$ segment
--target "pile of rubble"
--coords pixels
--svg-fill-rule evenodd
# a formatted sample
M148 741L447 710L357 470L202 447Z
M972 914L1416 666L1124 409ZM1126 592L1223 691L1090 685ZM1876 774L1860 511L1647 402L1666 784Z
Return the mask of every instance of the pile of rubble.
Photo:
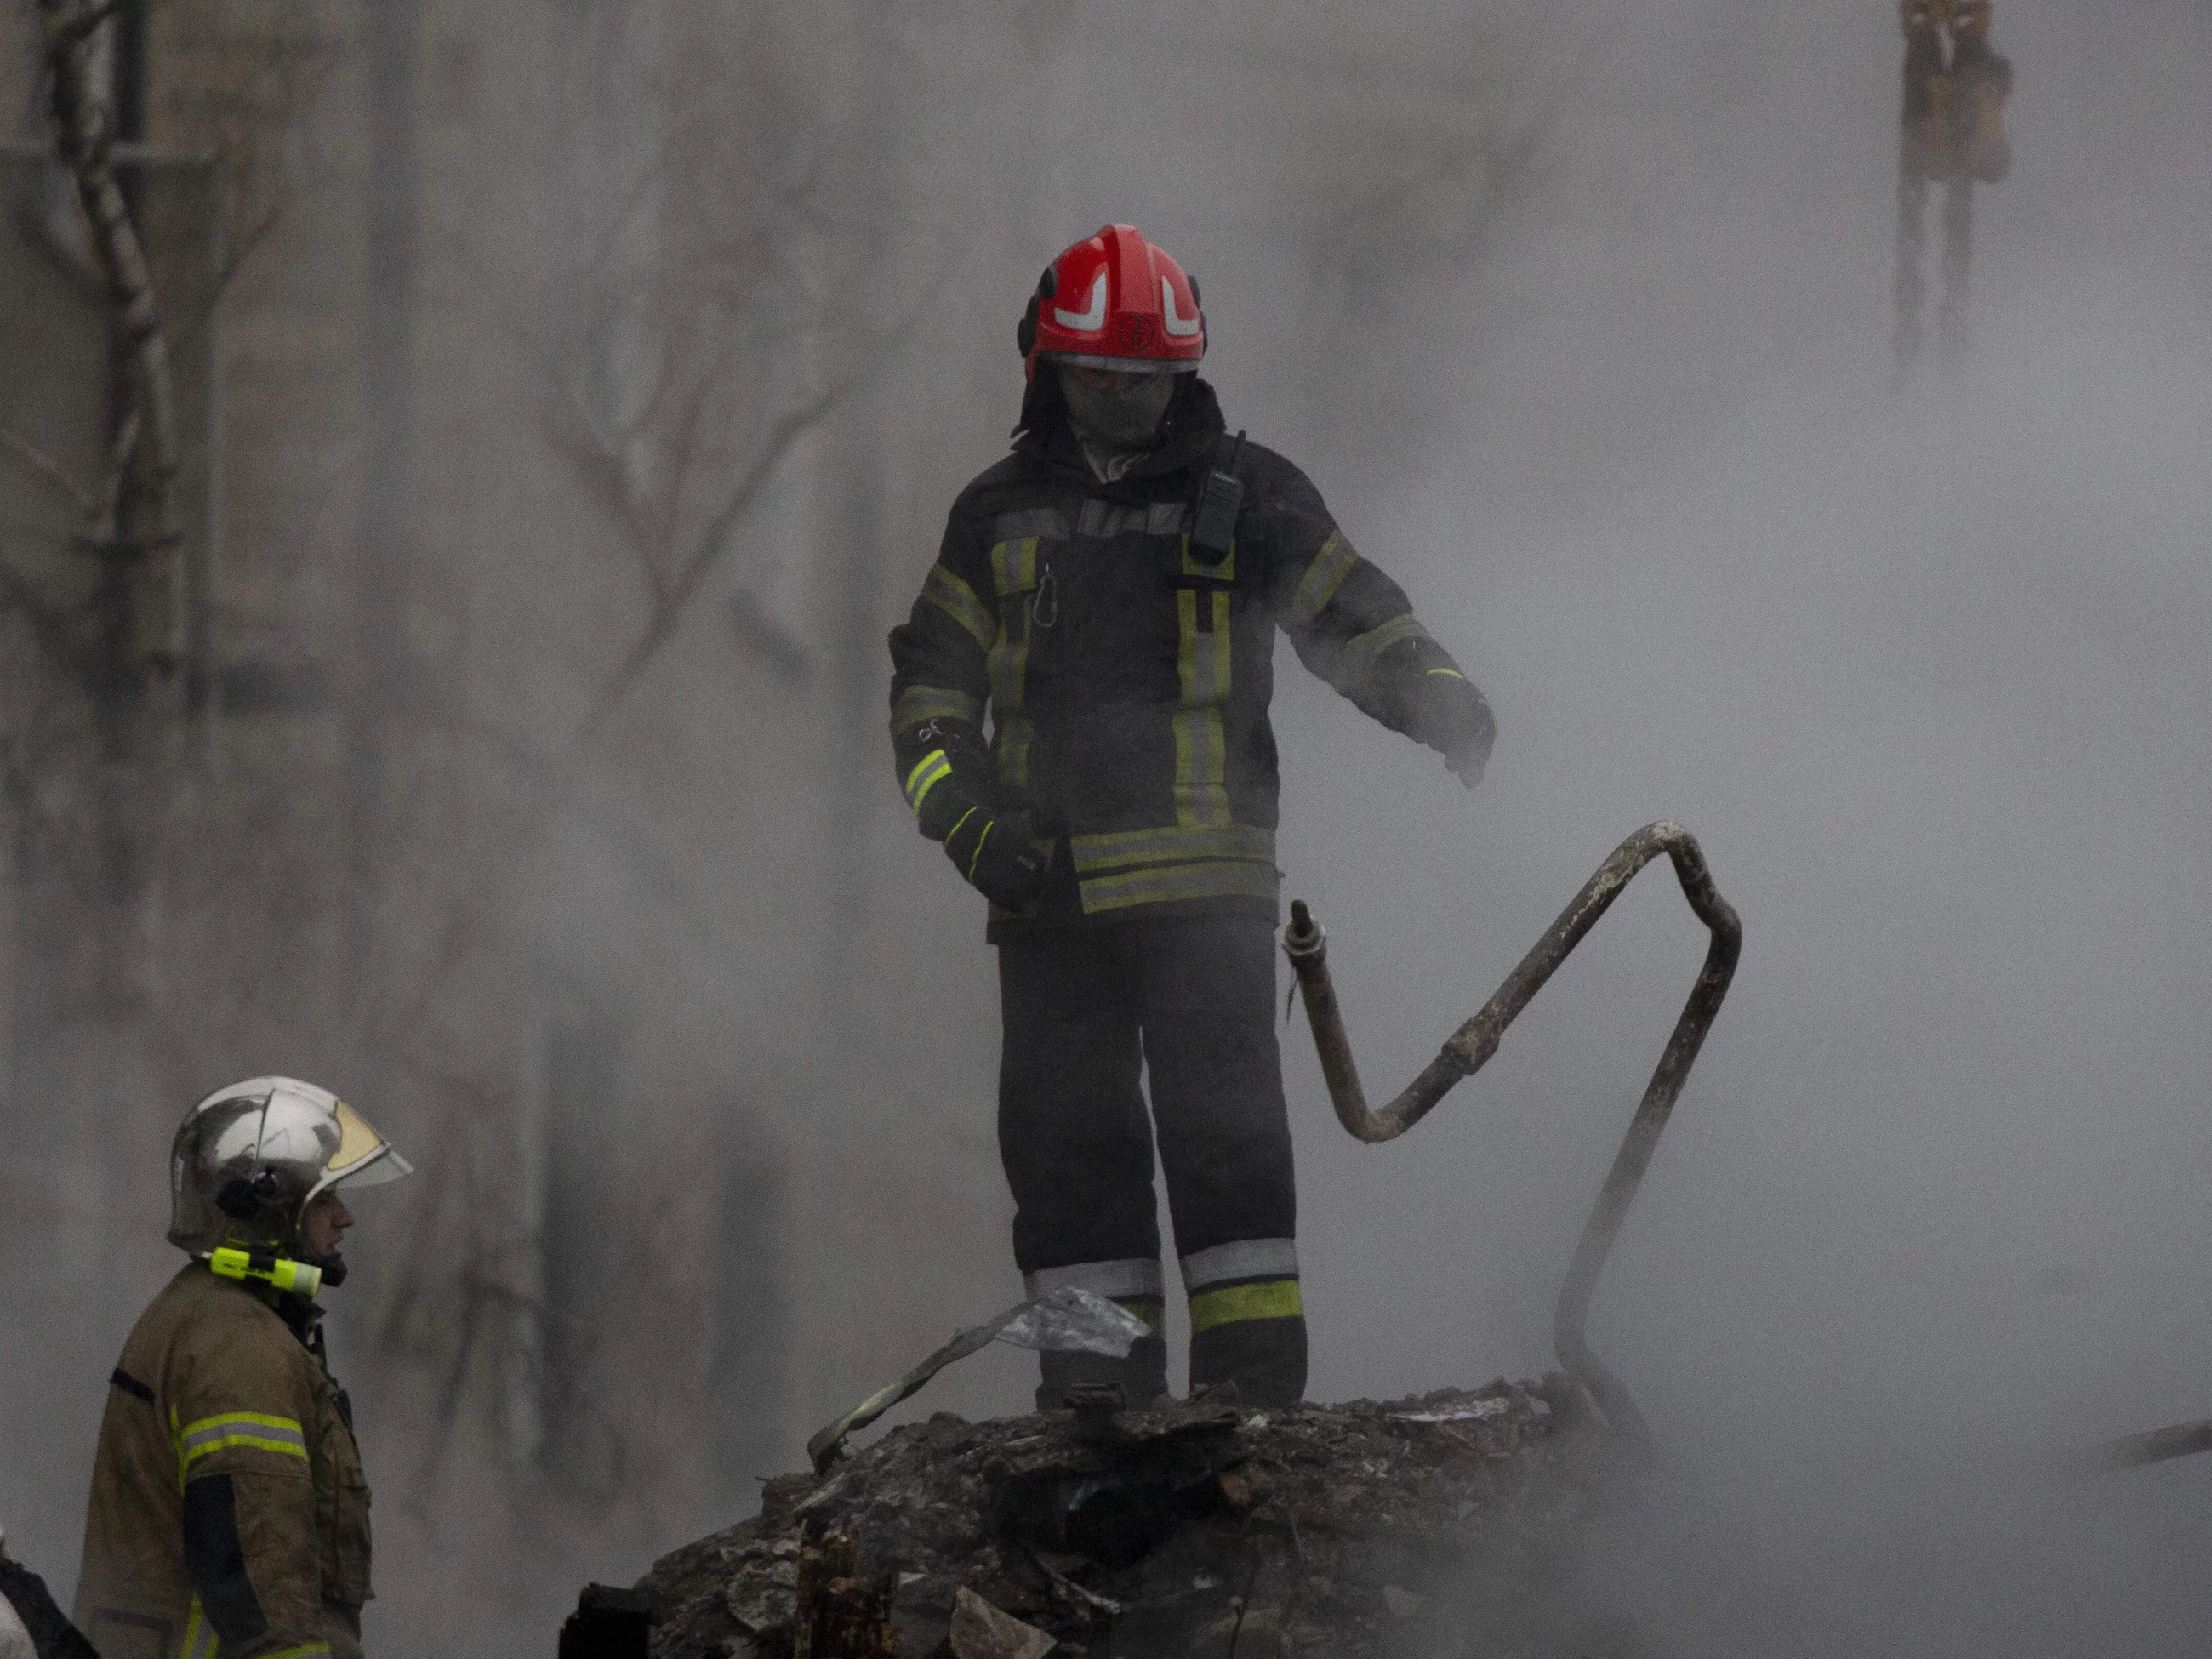
M1558 1374L1540 1382L1443 1391L1405 1401L1261 1410L1216 1396L1127 1412L1108 1402L975 1425L945 1413L839 1457L820 1475L786 1475L766 1484L761 1515L669 1554L641 1583L655 1611L653 1659L820 1659L861 1654L915 1659L1099 1659L1108 1655L1158 1659L1353 1659L1357 1656L1618 1656L1623 1645L1578 1608L1559 1580L1595 1508L1610 1439L1586 1395Z

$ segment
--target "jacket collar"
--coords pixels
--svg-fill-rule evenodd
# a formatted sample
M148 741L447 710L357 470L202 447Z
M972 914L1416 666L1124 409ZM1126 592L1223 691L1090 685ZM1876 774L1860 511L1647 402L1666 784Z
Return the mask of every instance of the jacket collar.
M1204 379L1194 374L1172 402L1164 420L1162 441L1127 471L1116 484L1127 484L1182 471L1212 452L1227 428L1215 392ZM1069 424L1063 403L1056 397L1030 402L1036 418L1016 433L1012 450L1055 471L1080 478L1089 489L1110 489L1116 486L1098 484Z
M187 1267L197 1267L217 1282L257 1299L270 1309L306 1346L316 1351L324 1310L318 1303L295 1293L280 1291L260 1281L228 1279L215 1273L204 1261L196 1261Z

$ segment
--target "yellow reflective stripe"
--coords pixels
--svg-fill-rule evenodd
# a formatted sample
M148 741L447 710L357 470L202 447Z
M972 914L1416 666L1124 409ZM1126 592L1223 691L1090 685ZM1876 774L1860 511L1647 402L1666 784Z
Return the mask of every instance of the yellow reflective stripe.
M1209 565L1194 560L1190 554L1190 538L1187 532L1182 535L1182 572L1184 575L1206 577L1225 582L1235 579L1236 545L1233 537L1228 552L1218 565Z
M181 1476L197 1460L223 1448L240 1446L307 1459L308 1455L301 1426L296 1419L256 1413L230 1413L198 1420L175 1431Z
M1230 629L1230 596L1225 588L1177 590L1179 708L1171 719L1176 757L1174 793L1177 823L1187 828L1223 826L1231 821L1225 783L1225 739L1220 707L1229 696L1231 682L1231 637Z
M1241 860L1216 860L1188 864L1150 866L1121 874L1081 878L1079 887L1085 914L1095 914L1145 904L1228 896L1248 896L1273 901L1280 875L1272 864Z
M1012 615L999 622L995 640L990 647L987 665L993 702L1000 714L1024 707L1026 672L1033 621L1027 601L1019 601L1008 607Z
M972 805L961 817L946 834L945 840L949 843L969 818L980 809Z
M942 563L933 564L925 581L921 597L944 611L973 638L979 648L988 650L995 630L992 615L966 583Z
M327 1656L331 1652L329 1644L323 1641L314 1641L284 1649L267 1656L265 1659L307 1659L310 1656Z
M180 1659L212 1659L219 1646L219 1637L206 1620L199 1597L194 1594L189 1605Z
M308 1455L304 1445L281 1438L250 1433L237 1433L210 1439L186 1449L184 1454L184 1462L186 1468L199 1459L217 1450L233 1447L244 1447L307 1459Z
M894 738L912 726L933 719L949 718L980 722L983 710L982 700L954 689L918 685L902 690L892 702L890 728Z
M1031 535L1015 540L1000 541L991 547L990 556L996 592L1000 598L1037 586L1036 556L1040 538Z
M1034 738L1034 723L1025 715L1005 712L1002 707L996 737L996 758L1000 780L1015 788L1025 787L1029 781L1029 755Z
M1134 1297L1131 1298L1114 1298L1117 1305L1145 1322L1154 1332L1159 1332L1164 1327L1164 1297Z
M1231 685L1230 594L1224 589L1196 590L1186 588L1177 592L1179 628L1178 668L1181 707L1187 708L1218 704L1226 699Z
M186 1442L205 1430L217 1426L240 1424L289 1431L295 1436L301 1432L301 1425L299 1420L283 1416L246 1412L231 1412L211 1416L185 1425L180 1432Z
M1224 826L1230 823L1230 809L1225 784L1225 738L1221 711L1217 708L1177 710L1171 718L1176 755L1176 769L1173 792L1178 825L1187 828Z
M1426 639L1430 637L1425 627L1409 612L1390 619L1347 641L1346 647L1346 655L1356 654L1371 663L1382 652L1396 644L1410 639Z
M918 814L929 791L951 774L953 769L944 750L934 750L927 754L910 773L904 786L904 793L910 805Z
M1310 623L1328 604L1360 562L1358 555L1338 532L1333 532L1312 561L1293 595L1290 611L1295 623Z
M1224 827L1177 826L1073 836L1070 847L1078 872L1088 873L1133 864L1217 858L1258 860L1273 864L1275 836L1272 830L1233 823Z
M1295 1279L1234 1285L1198 1293L1189 1298L1190 1330L1194 1336L1230 1322L1303 1316L1301 1284Z
M1037 586L1036 556L1040 538L1030 536L994 544L990 552L995 589L1002 602L1001 613L995 620L988 665L994 704L1001 714L1024 706L1026 672L1032 621L1028 600L1018 599L1010 606L1002 603L1008 596L1026 593Z
M980 863L981 854L991 833L995 828L995 821L988 822L980 835L967 872L968 879L972 883ZM963 823L966 819L963 814Z
M1455 669L1449 667L1437 667L1426 671L1429 676L1444 676L1464 680L1464 676Z

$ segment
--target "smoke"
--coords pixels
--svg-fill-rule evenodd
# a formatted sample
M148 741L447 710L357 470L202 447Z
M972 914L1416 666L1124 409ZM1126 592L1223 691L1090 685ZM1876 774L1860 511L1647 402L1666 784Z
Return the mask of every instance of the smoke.
M2205 62L2203 19L2178 8L2124 7L2088 27L2051 12L2000 6L1997 41L2020 64L2014 178L1980 196L1971 362L1893 392L1886 353L1895 46L1871 17L1714 5L1635 19L1565 138L1572 169L1498 265L1495 289L1519 302L1427 456L1434 478L1340 510L1363 546L1397 570L1498 705L1503 733L1483 799L1469 802L1296 685L1285 698L1290 890L1316 898L1376 1090L1395 1090L1495 981L1616 837L1660 815L1696 830L1747 930L1742 969L1598 1295L1592 1338L1640 1396L1665 1449L1665 1473L1613 1536L1612 1586L1668 1652L2196 1652L2208 1615L2181 1564L2205 1537L2188 1465L2081 1486L2048 1477L2055 1450L2206 1411L2202 1227L2206 769L2203 538L2212 493L2194 456L2208 412L2203 232L2185 178L2207 134L2175 64ZM1654 871L1412 1147L1368 1151L1334 1139L1310 1061L1295 1064L1319 1393L1383 1392L1544 1362L1549 1294L1704 943L1664 872Z
M1695 830L1747 931L1743 967L1598 1291L1591 1336L1653 1419L1664 1468L1606 1536L1590 1580L1667 1653L2202 1651L2204 1459L2081 1486L2045 1478L2050 1450L2212 1411L2203 1207L2212 805L2207 235L2199 184L2212 25L2185 0L2127 0L2085 14L2000 0L1996 41L2018 64L2013 179L1979 196L1970 362L1894 390L1888 356L1898 46L1888 8L1165 5L809 9L513 4L475 9L418 54L408 670L437 719L401 759L364 998L314 918L350 902L315 835L342 780L310 724L246 750L256 806L302 824L265 893L231 870L178 956L159 1053L55 1103L23 1083L78 1073L11 1060L0 1297L0 1514L17 1549L66 1591L105 1368L160 1274L161 1138L202 1087L275 1066L340 1085L424 1170L368 1201L333 1338L380 1494L375 1646L542 1653L568 1596L737 1514L811 1429L1016 1293L992 1137L994 968L974 902L904 820L881 747L882 637L918 588L952 494L1000 453L1020 398L1013 322L1043 259L1108 219L1134 220L1200 276L1229 421L1298 461L1498 708L1499 750L1476 793L1281 659L1285 887L1321 915L1370 1095L1393 1093L1498 981L1619 838L1662 816ZM1552 1292L1705 943L1662 867L1644 875L1471 1081L1401 1144L1360 1148L1335 1129L1301 1027L1285 1031L1316 1396L1384 1395L1546 1367ZM236 558L276 548L260 630L346 662L362 458L351 404L306 395L301 339L357 370L340 254L361 225L362 115L341 73L304 116L295 196L227 301L243 362L294 395L231 406ZM908 1408L1019 1409L1029 1361L975 1359ZM11 982L36 974L10 893ZM226 844L248 866L273 844L257 819Z

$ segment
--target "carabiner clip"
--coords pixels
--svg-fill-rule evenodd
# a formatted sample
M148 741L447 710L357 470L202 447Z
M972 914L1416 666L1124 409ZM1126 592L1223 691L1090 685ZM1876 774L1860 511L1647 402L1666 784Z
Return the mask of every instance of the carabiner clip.
M1047 562L1031 606L1031 622L1036 628L1048 629L1054 626L1057 619L1056 581L1053 567Z

